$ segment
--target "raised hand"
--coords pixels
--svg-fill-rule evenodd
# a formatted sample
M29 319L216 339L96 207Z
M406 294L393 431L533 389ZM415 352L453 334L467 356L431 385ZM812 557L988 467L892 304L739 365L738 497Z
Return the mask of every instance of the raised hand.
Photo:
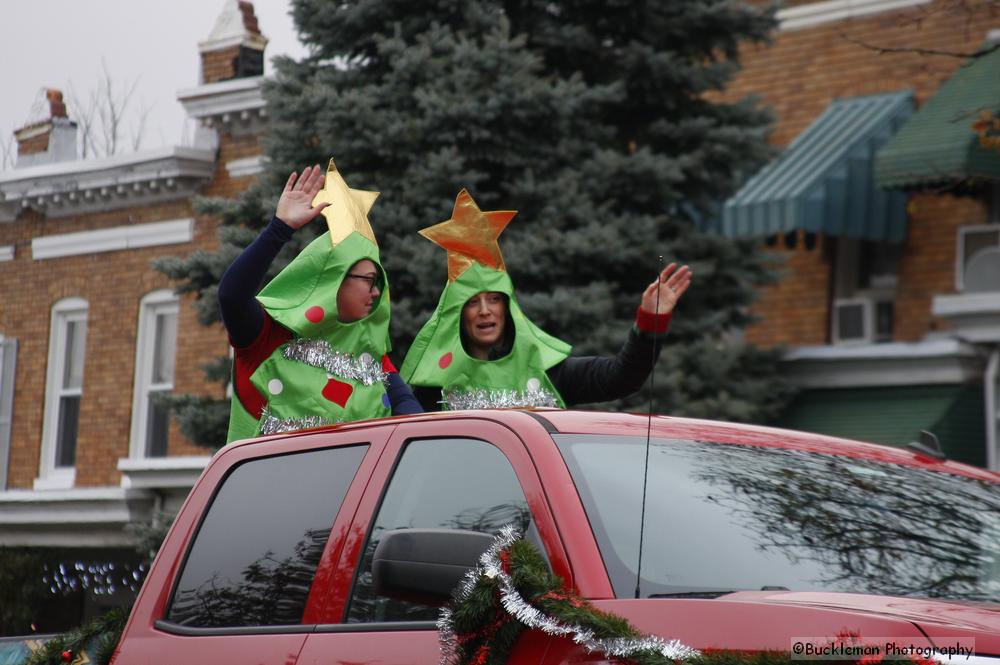
M306 167L299 177L295 171L291 173L279 199L275 215L291 228L296 229L300 228L320 214L330 203L322 202L313 207L312 202L318 192L323 188L325 181L325 175L320 169L319 164L311 167Z
M672 312L680 298L690 285L692 274L690 269L686 264L678 269L676 263L672 263L665 267L657 280L649 284L642 294L641 309L649 313L664 315Z

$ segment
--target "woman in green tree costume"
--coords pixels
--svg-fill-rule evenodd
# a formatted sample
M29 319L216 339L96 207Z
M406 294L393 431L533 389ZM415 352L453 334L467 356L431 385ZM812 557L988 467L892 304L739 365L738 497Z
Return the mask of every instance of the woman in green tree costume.
M275 216L257 239L237 258L220 281L219 298L222 317L234 349L234 391L227 441L339 422L422 410L388 358L389 293L376 242L366 215L379 193L350 189L331 160L325 178L318 166L306 168L300 178L292 172L280 198ZM313 241L254 297L270 263L292 234L322 212L330 229Z
M419 332L405 360L400 374L412 387L425 410L546 406L561 407L620 398L638 390L648 375L676 304L691 283L691 269L670 264L644 291L634 324L622 349L614 357L573 357L570 345L547 334L528 319L519 306L496 239L517 212L511 211L482 212L465 189L458 194L451 219L419 232L448 251L448 281L433 315Z

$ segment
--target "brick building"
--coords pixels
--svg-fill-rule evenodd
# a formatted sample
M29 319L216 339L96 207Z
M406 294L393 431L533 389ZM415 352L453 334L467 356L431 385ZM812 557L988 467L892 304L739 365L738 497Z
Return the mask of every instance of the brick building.
M1000 86L968 82L969 73L1000 74L1000 51L965 67L963 58L921 55L918 50L973 52L996 20L989 6L945 0L797 0L780 12L781 26L771 45L744 49L743 69L726 96L760 95L776 112L773 141L781 156L727 203L717 228L723 233L761 237L761 249L782 257L782 281L765 290L755 310L762 320L746 334L753 344L788 346L786 372L804 389L784 417L784 425L901 445L926 427L937 432L950 456L997 468L997 375L1000 358L1000 278L995 278L1000 242L995 182L1000 176L1000 154L980 150L972 123L976 112L1000 108ZM249 2L230 0L201 50L201 81L177 96L198 127L195 144L100 159L77 160L75 127L57 90L44 90L18 138L18 166L0 175L0 486L0 547L59 547L82 563L126 561L130 542L122 527L177 508L209 458L186 439L151 397L162 392L217 394L221 387L207 383L200 365L227 351L222 328L200 326L189 300L175 296L168 279L151 268L152 259L216 247L216 221L193 214L193 195L232 196L249 186L261 169L260 135L266 110L261 91L265 43ZM935 152L921 152L937 134L960 151L944 170ZM94 612L103 601L84 595L81 601ZM882 55L859 41L888 50Z
M781 26L770 45L743 49L743 67L726 96L759 95L777 116L772 141L781 154L725 204L717 227L724 234L763 238L762 249L779 257L780 282L764 291L754 310L762 320L747 332L748 342L787 346L785 372L803 389L780 425L897 445L915 440L923 428L936 433L949 457L1000 469L997 372L1000 361L1000 188L1000 152L981 146L974 124L980 113L1000 110L1000 52L994 50L990 28L1000 27L1000 13L992 3L968 3L951 0L826 0L794 3L780 12ZM972 58L955 57L979 51L986 54Z
M201 326L188 299L176 296L168 279L150 266L154 259L217 247L216 221L194 214L190 201L194 195L232 196L249 186L260 170L259 138L265 112L260 88L266 43L249 2L227 2L207 40L199 44L202 65L199 85L178 93L178 99L199 126L193 144L96 159L77 159L77 129L58 90L42 90L26 125L15 132L18 148L16 168L0 174L0 399L0 546L66 548L67 561L89 567L132 561L131 542L123 527L128 522L148 522L162 511L176 511L207 461L206 451L188 442L154 396L165 392L218 394L221 387L207 383L200 365L228 351L222 328ZM117 602L106 586L98 599L93 593L73 596L87 606ZM72 574L52 579L54 587L74 581Z

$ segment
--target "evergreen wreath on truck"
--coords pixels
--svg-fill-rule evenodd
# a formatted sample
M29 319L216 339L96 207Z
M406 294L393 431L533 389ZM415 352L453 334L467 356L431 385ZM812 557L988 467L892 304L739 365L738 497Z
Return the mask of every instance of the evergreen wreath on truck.
M550 635L570 639L590 653L597 653L614 662L644 665L780 665L796 662L789 652L744 652L716 650L701 652L680 642L642 634L624 618L601 610L566 587L560 578L551 573L537 549L522 538L514 526L506 525L456 590L453 601L442 609L438 623L443 665L506 665L517 638L526 630L535 629ZM917 658L885 658L881 656L824 661L873 665L889 660L907 665L939 665L936 660ZM836 636L840 644L860 645L860 635L842 631Z

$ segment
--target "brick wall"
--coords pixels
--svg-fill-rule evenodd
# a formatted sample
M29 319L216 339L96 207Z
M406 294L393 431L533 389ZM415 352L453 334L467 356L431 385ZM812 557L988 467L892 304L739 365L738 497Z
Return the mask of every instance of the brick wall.
M232 79L236 74L236 63L240 54L240 45L236 45L222 49L201 54L203 83L210 83Z
M743 68L724 97L731 100L755 93L775 112L776 122L771 142L784 147L808 127L834 99L911 89L920 105L960 66L960 58L922 55L917 53L879 53L856 42L892 49L932 49L959 53L973 52L981 45L989 28L1000 27L1000 9L985 3L958 3L941 0L931 4L778 33L770 46L748 46L741 53ZM925 333L945 326L929 314L933 294L953 292L955 229L960 225L985 223L987 213L980 202L941 195L926 194L914 197L910 205L911 218L900 269L896 306L895 340L919 340ZM826 340L829 264L820 253L798 249L781 252L787 256L784 281L765 290L753 311L763 319L747 333L755 343L822 344Z
M47 130L29 138L22 140L18 140L18 155L21 156L43 153L48 150L52 127L50 123L46 123L48 126Z
M763 290L753 309L754 314L762 319L760 323L752 326L746 332L747 342L762 346L814 344L823 344L827 342L828 318L828 293L830 277L830 263L826 249L829 239L819 236L811 249L806 247L804 233L797 234L795 248L789 248L783 238L773 247L762 246L761 251L775 257L773 268L781 278L777 283Z

